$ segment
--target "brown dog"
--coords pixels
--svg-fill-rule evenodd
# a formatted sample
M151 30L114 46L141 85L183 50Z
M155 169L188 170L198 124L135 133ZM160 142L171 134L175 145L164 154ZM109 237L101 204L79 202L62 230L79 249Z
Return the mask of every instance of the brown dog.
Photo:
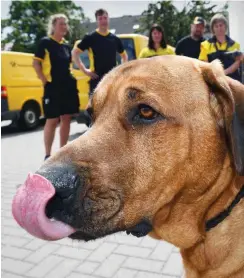
M100 83L97 88L89 109L94 125L82 136L64 147L45 163L37 173L29 176L24 186L20 189L13 202L13 213L19 224L32 234L44 239L53 240L67 236L83 240L95 239L119 231L126 231L138 236L149 234L155 238L168 241L181 249L187 277L192 278L244 278L244 116L244 85L226 77L218 60L210 64L184 57L165 56L129 62L111 71ZM45 211L49 218L57 219L50 222L45 215Z

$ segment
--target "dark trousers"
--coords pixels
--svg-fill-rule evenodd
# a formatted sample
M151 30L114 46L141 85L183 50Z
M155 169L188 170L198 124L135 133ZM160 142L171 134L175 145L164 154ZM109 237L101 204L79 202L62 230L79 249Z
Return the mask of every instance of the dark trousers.
M89 82L89 88L90 86L89 95L89 99L91 98L93 94L95 89L100 81L101 81L102 77L100 77L96 79L91 79Z

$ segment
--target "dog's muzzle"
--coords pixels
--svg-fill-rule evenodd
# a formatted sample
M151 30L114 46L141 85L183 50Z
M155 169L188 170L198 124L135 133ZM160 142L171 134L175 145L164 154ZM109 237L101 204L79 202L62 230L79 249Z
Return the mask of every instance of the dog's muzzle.
M79 176L74 168L69 165L60 165L56 166L43 168L35 174L29 174L28 177L23 186L19 188L13 201L12 208L13 216L19 224L31 234L42 239L49 240L57 240L71 235L76 230L70 225L74 222L72 218L74 214L75 204L78 195L82 190L82 185Z

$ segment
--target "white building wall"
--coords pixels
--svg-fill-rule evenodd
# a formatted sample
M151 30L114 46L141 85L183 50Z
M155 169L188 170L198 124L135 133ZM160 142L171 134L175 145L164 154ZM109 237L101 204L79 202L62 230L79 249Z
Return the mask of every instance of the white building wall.
M229 1L229 23L230 33L230 37L235 40L241 44L241 49L244 53L244 1Z

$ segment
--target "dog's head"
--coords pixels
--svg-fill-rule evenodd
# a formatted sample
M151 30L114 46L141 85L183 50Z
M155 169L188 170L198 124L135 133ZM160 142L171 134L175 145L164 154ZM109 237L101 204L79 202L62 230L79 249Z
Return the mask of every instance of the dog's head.
M129 62L113 70L103 78L97 88L88 110L93 121L92 126L84 135L62 148L41 167L35 175L28 178L25 185L15 199L13 205L13 212L18 222L31 233L45 239L56 239L68 235L72 238L87 240L97 238L119 231L127 231L139 236L147 234L151 230L158 236L175 243L175 221L185 229L177 229L187 243L187 236L182 235L189 229L194 229L196 215L205 213L204 209L200 208L225 186L231 176L244 173L243 129L244 125L244 94L243 85L225 77L221 64L217 62L210 64L183 57L166 56ZM179 217L179 207L182 214L188 217L186 222L184 217ZM60 221L49 221L45 214L49 217ZM166 232L160 232L163 224ZM222 178L223 183L216 183ZM31 228L30 221L35 223Z

